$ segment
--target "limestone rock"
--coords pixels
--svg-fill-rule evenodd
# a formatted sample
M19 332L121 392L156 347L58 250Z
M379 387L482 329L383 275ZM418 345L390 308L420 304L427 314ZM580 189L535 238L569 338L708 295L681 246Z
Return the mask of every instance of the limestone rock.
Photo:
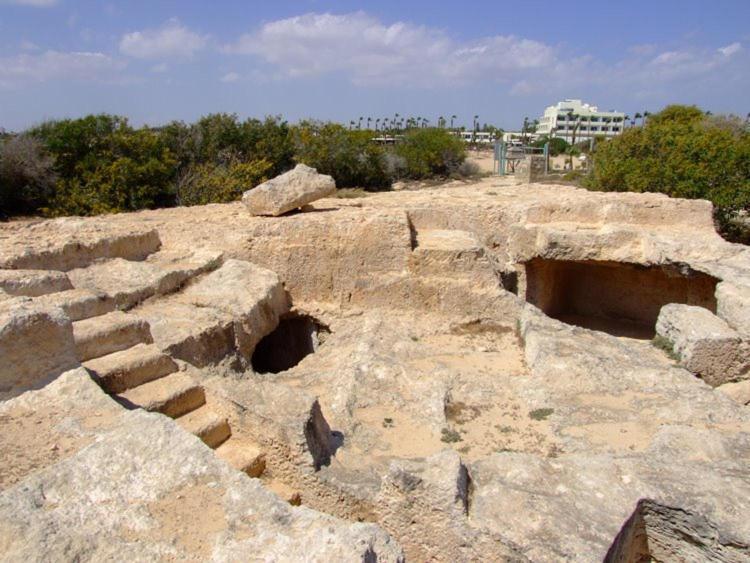
M63 218L50 221L45 224L21 224L15 229L14 236L0 239L0 268L19 269L41 269L66 271L88 265L99 259L119 257L130 260L141 260L158 249L161 244L157 231L152 228L141 226L122 226L114 225L107 221L100 222L90 222L80 218ZM56 236L46 238L45 231L52 227Z
M73 289L69 290L44 295L36 299L36 302L48 306L58 306L63 309L72 321L82 320L101 315L114 311L115 307L114 300L108 295L83 289Z
M83 368L75 368L64 373L43 388L26 392L0 404L0 449L3 453L3 469L0 473L0 489L4 489L20 481L35 472L43 470L60 460L72 456L97 439L98 435L122 424L120 416L126 411L104 393Z
M717 387L716 390L721 392L730 397L739 403L745 405L750 405L750 378L742 381L726 383Z
M275 273L248 262L237 260L228 260L223 266L186 288L179 298L198 307L213 307L233 317L235 341L241 355L249 357L259 340L275 328L281 315L289 311L289 302L283 287Z
M116 307L123 309L130 308L150 297L174 292L189 280L198 275L216 269L222 262L222 252L198 250L186 253L164 251L152 254L146 260L135 261L118 258L99 262L90 266L73 270L68 274L76 288L83 289L105 295L113 301Z
M165 558L180 560L236 560L251 557L266 560L373 560L393 562L403 559L398 545L374 524L348 523L303 507L292 507L252 479L221 461L199 439L181 430L174 422L162 416L133 410L125 415L126 421L80 452L0 493L0 543L5 561L32 560L149 560Z
M328 423L322 414L319 402L306 392L270 382L257 381L251 385L232 379L226 380L222 378L212 384L240 407L249 426L257 428L257 434L264 442L285 444L287 459L305 471L319 470L321 466L329 464L334 450L332 433Z
M737 285L726 281L719 284L716 289L717 309L717 314L736 330L745 338L750 339L750 287Z
M750 368L750 357L747 349L743 345L739 334L730 328L727 323L704 308L687 305L669 304L662 308L656 324L657 334L672 344L675 353L686 368L703 378L706 382L715 387L724 383L747 377L747 372Z
M241 363L248 363L256 343L277 326L279 316L288 311L289 303L284 289L275 273L247 262L229 259L220 268L197 280L182 291L166 298L146 303L133 312L149 322L154 340L159 347L176 357L200 366L216 363L227 356L236 353Z
M70 281L64 272L45 270L0 270L0 289L4 290L7 294L15 296L39 296L56 292L73 289Z
M655 560L671 560L676 554L679 559L743 561L750 557L750 531L742 510L750 493L748 483L735 472L744 461L705 464L698 461L683 461L683 467L677 467L666 453L655 448L648 457L577 454L555 459L545 459L518 453L497 454L472 466L474 493L469 513L473 525L498 533L502 542L514 545L531 561L603 561L641 499L651 499L654 504L677 509L665 514L661 528L673 531L666 537L650 537L651 544L671 544L672 556ZM691 429L683 426L679 431L680 438L694 444L707 436L690 437ZM733 494L720 497L715 496L716 487L732 487ZM717 554L730 552L734 556L723 560ZM688 471L689 479L682 477L684 471ZM695 547L702 544L705 551ZM702 556L687 557L691 553Z
M330 176L318 174L316 170L303 164L298 164L294 169L255 187L244 193L242 200L251 214L278 216L335 193L336 188L334 179Z
M27 390L40 388L62 373L79 365L76 355L71 321L59 307L44 307L27 298L16 298L0 301L0 382L0 400L15 396Z

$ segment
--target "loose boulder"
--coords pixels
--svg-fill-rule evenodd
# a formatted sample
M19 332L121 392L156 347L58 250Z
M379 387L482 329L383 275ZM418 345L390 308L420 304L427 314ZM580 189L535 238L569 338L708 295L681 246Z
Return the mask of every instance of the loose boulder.
M747 378L749 364L740 335L723 320L704 308L679 304L668 304L661 309L656 326L657 334L668 341L673 347L674 353L680 358L680 362L690 371L700 376L710 385L715 387L731 381L736 381Z
M242 200L252 215L273 216L278 216L335 193L336 189L335 182L331 176L319 174L315 169L299 163L294 169L270 180L244 193Z

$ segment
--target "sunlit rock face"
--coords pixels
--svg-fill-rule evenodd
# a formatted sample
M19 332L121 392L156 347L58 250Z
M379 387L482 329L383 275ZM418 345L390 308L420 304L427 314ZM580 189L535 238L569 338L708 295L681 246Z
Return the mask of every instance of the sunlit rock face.
M724 242L713 230L710 204L650 194L600 193L493 177L347 199L335 199L330 181L300 167L271 184L289 187L288 198L255 215L243 202L89 218L7 223L0 228L0 449L5 454L0 486L0 549L5 559L241 559L245 558L379 561L436 560L620 561L647 558L750 559L750 525L745 517L750 490L750 376L746 365L750 317L750 250ZM297 192L316 195L304 202Z

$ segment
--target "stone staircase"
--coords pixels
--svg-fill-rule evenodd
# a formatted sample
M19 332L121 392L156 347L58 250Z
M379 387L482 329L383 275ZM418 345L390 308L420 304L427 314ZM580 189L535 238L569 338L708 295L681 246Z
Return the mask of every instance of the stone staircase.
M234 439L227 418L219 414L208 404L205 389L184 371L180 371L176 362L153 343L148 323L135 315L120 311L111 311L106 313L76 320L73 324L74 339L78 358L104 390L127 408L140 408L152 412L157 412L174 419L184 429L197 436L229 464L253 477L260 477L265 467L264 457L257 447Z
M223 262L221 253L206 251L180 252L159 250L159 240L153 231L143 234L142 248L132 250L133 236L127 234L102 242L94 236L83 245L66 245L36 260L34 252L20 255L18 264L12 263L10 268L37 267L37 262L52 261L60 270L0 269L0 288L5 296L30 297L42 305L60 307L72 321L75 350L78 359L105 391L127 408L140 408L173 418L182 428L195 435L232 466L254 477L259 477L265 469L265 456L256 445L243 438L234 437L227 417L219 414L219 404L213 405L204 388L189 373L193 366L184 363L182 370L175 360L154 342L149 322L131 310L146 300L159 301L180 291L196 278L219 269Z

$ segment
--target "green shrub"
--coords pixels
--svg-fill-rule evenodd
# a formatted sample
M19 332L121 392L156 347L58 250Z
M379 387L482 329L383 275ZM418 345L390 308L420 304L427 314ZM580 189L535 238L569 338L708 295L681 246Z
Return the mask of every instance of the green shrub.
M540 408L529 412L529 417L533 420L537 421L541 421L545 420L554 413L554 409L550 408Z
M267 180L273 167L272 163L264 159L247 162L242 162L235 157L217 165L209 163L195 165L187 169L178 180L178 187L177 200L179 205L191 206L212 203L227 203L240 199L244 191L248 190Z
M549 143L549 152L550 156L557 156L561 154L565 154L570 144L565 139L558 137L549 138L543 137L532 143L531 145L538 148L543 148L545 144Z
M369 191L375 191L389 188L391 183L386 166L384 148L371 140L373 135L371 131L348 130L339 124L306 121L294 128L294 135L297 161L315 168L319 173L331 175L335 180L338 188L359 187Z
M731 117L709 117L696 107L669 106L661 112L652 116L644 127L628 129L619 137L600 143L595 150L593 172L587 183L590 188L608 191L661 192L673 197L707 199L714 204L718 223L721 233L731 240L750 242L750 233L740 231L731 220L740 213L750 211L750 133L742 121Z
M32 213L45 204L53 191L56 179L53 167L54 161L52 157L47 154L39 140L27 135L21 135L13 137L9 136L0 142L0 211L6 215L22 213Z
M90 127L91 117L81 120L66 120L57 127L53 124L46 124L47 145L56 155L56 166L59 176L55 191L42 211L49 215L88 215L136 210L157 207L171 204L174 199L172 184L176 161L155 132L148 129L134 130L128 126L126 120L103 120L99 122L116 126L103 128ZM90 140L92 147L88 153L76 157L70 156L81 149L80 139L75 138L75 131L79 131ZM71 148L66 150L64 140L72 135Z
M271 164L270 176L275 176L293 167L294 147L288 124L279 117L266 117L263 121L256 119L248 119L240 123L236 114L211 114L201 118L194 124L189 125L178 121L172 122L160 129L160 133L165 143L177 159L181 170L196 164L212 163L218 165L225 154L229 152L246 162L265 160Z
M461 139L451 134L446 129L430 128L410 130L405 136L403 140L395 146L394 153L403 160L403 165L396 173L411 179L423 179L437 176L448 177L456 173L466 157L465 144Z

